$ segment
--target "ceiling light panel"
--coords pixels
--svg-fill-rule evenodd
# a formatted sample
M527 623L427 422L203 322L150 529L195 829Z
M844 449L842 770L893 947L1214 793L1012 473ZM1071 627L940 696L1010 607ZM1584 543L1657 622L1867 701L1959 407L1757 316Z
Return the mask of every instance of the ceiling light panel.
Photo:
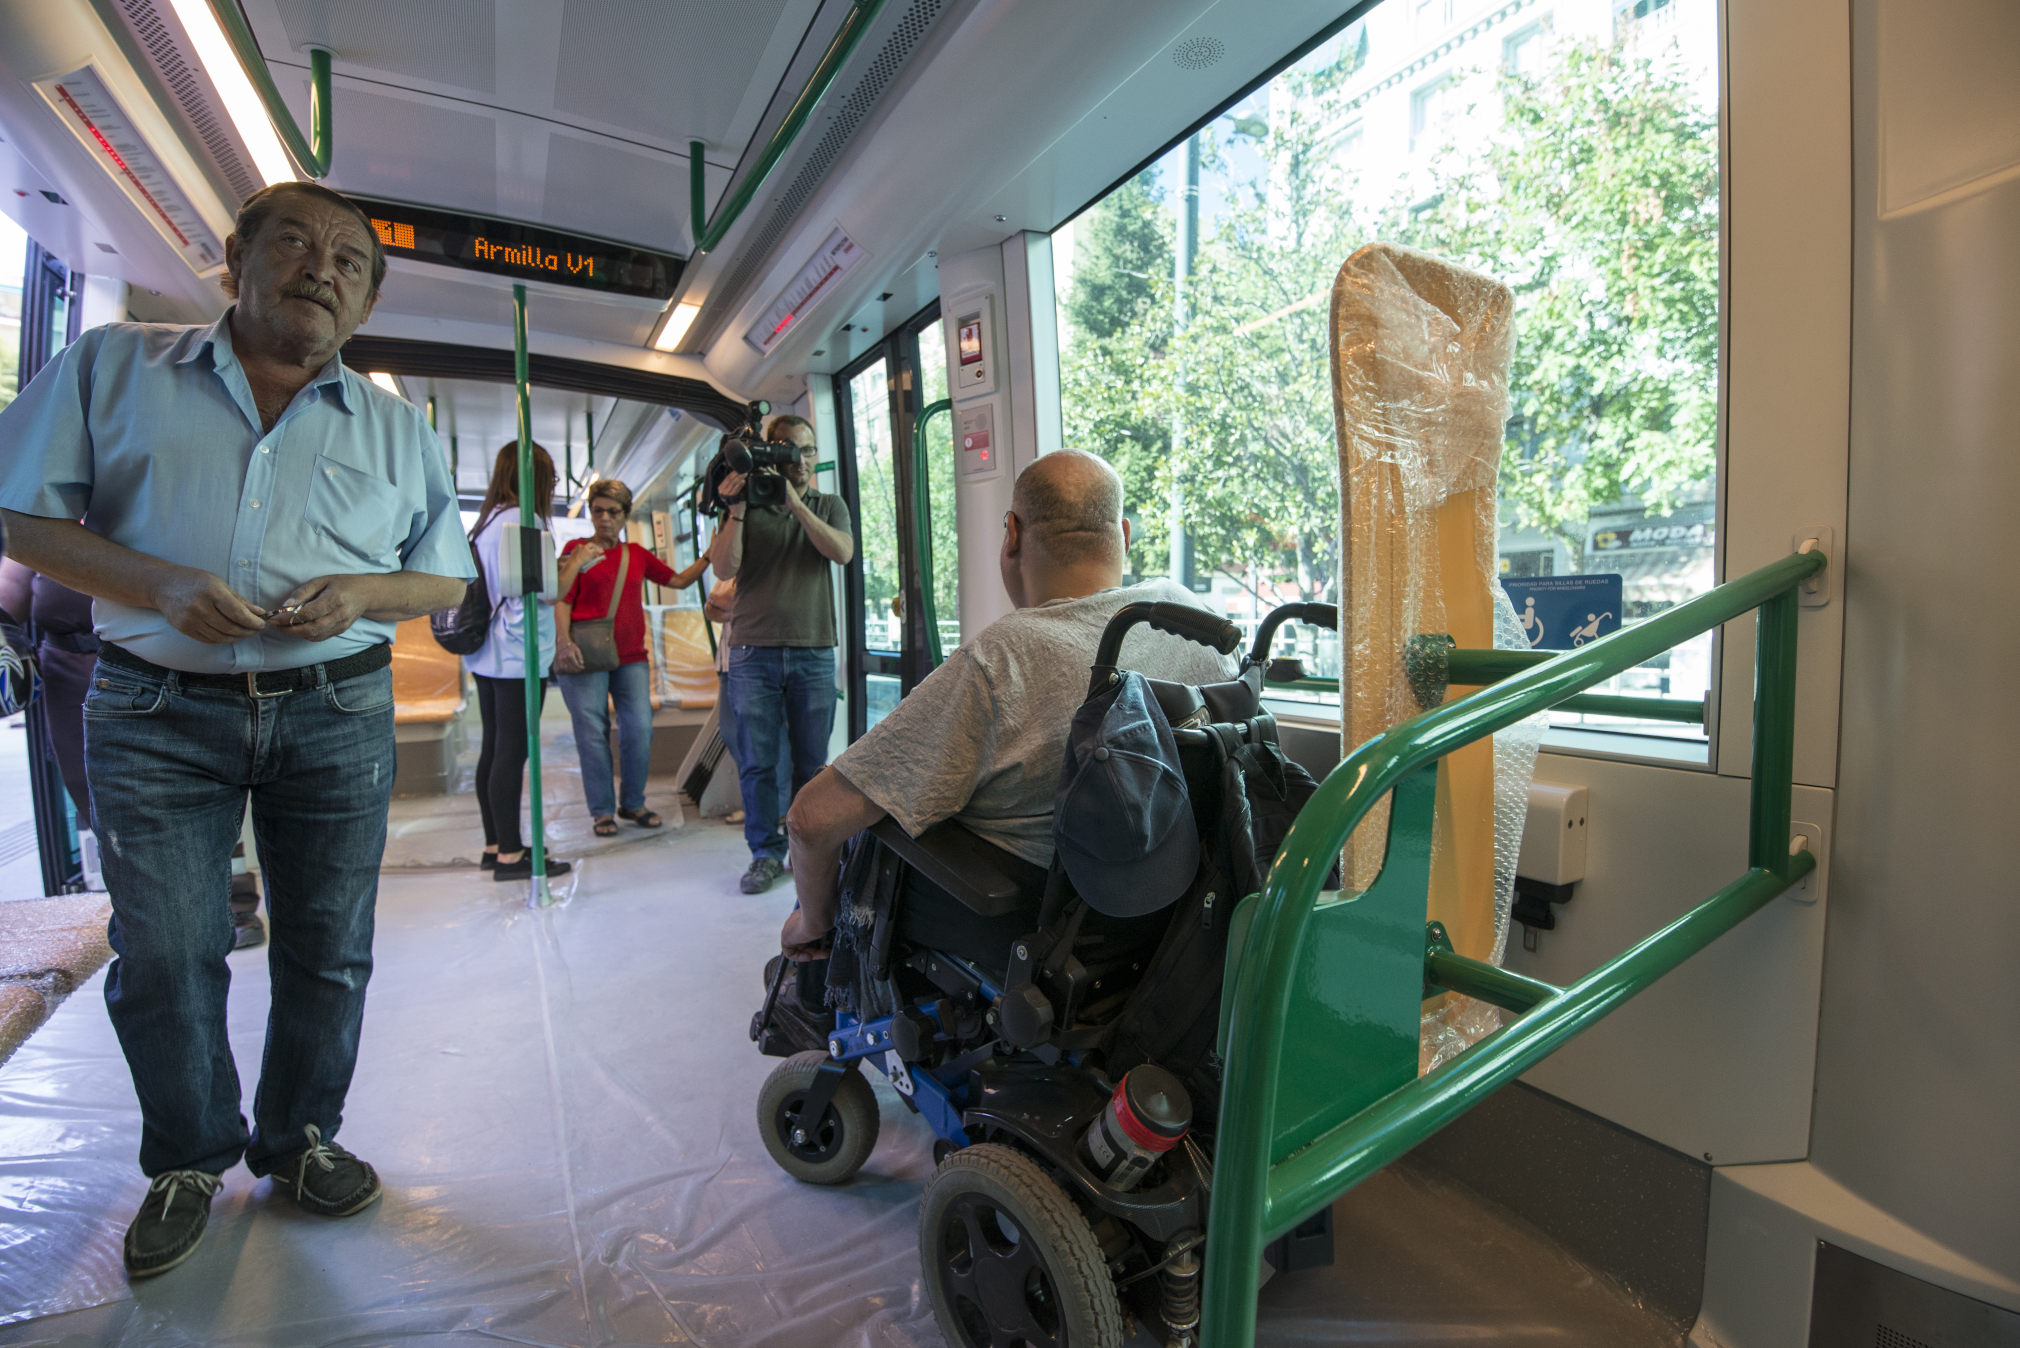
M297 180L298 176L284 149L263 104L205 0L172 0L173 8L188 35L202 69L214 87L266 185Z

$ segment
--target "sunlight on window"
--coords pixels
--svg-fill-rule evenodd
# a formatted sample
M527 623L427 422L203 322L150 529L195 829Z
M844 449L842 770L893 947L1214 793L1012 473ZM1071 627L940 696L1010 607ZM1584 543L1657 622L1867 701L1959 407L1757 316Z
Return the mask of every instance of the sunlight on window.
M1506 281L1518 295L1512 414L1501 464L1501 576L1511 581L1599 574L1620 578L1619 614L1594 612L1529 630L1547 648L1656 613L1711 587L1714 557L1719 204L1715 0L1560 0L1493 7L1446 0L1392 0L1331 38L1200 132L1194 157L1183 144L1054 234L1066 442L1105 454L1123 477L1134 527L1133 574L1173 575L1249 630L1275 604L1337 596L1338 476L1327 343L1331 280L1349 253L1375 239L1423 248ZM1612 690L1698 699L1710 684L1709 636L1615 681ZM1337 640L1293 627L1280 639L1315 678L1338 677Z

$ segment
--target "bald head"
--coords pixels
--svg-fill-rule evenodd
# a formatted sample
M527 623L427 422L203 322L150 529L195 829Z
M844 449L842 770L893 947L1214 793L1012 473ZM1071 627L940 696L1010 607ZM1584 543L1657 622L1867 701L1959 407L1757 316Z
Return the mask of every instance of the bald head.
M999 563L1006 590L1018 608L1092 594L1120 583L1129 536L1127 523L1122 517L1122 490L1117 475L1102 458L1081 451L1063 450L1041 456L1016 480Z
M1113 562L1119 566L1123 551L1121 482L1112 468L1098 456L1078 450L1060 450L1041 456L1017 479L1011 504L1031 542L1057 564L1074 565L1091 562Z

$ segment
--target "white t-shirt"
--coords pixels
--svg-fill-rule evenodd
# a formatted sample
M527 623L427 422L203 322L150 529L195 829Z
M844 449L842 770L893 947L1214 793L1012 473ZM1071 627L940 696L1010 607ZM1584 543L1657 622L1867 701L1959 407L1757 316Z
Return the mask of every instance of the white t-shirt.
M506 525L517 523L517 511L509 508L494 515L472 539L494 608L485 644L464 659L467 668L475 675L500 679L523 679L525 675L524 598L501 595L500 578L503 572L501 551L507 534ZM551 671L556 641L556 628L551 601L537 600L536 605L539 629L539 673L544 679Z
M950 816L989 842L1041 866L1052 858L1052 814L1073 714L1084 701L1099 640L1110 616L1133 602L1178 602L1200 606L1188 589L1160 579L1012 612L963 644L876 726L834 760L833 768L914 836ZM1200 684L1233 678L1238 662L1196 643L1139 624L1124 640L1118 664L1159 680Z

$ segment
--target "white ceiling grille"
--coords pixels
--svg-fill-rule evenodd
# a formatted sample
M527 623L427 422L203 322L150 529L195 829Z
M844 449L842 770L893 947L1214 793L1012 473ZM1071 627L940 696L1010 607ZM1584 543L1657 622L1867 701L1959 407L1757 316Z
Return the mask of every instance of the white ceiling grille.
M785 191L773 201L767 219L740 244L738 261L713 293L734 297L745 293L782 239L918 45L945 8L948 0L914 0L851 92L825 122L819 139ZM711 342L730 314L728 310L712 317L708 338ZM691 333L681 346L685 350L705 349L707 343Z
M117 7L129 31L200 142L214 168L233 194L227 204L232 206L259 188L260 181L240 152L223 112L212 100L209 89L184 58L178 42L179 31L171 27L152 0L117 0Z

